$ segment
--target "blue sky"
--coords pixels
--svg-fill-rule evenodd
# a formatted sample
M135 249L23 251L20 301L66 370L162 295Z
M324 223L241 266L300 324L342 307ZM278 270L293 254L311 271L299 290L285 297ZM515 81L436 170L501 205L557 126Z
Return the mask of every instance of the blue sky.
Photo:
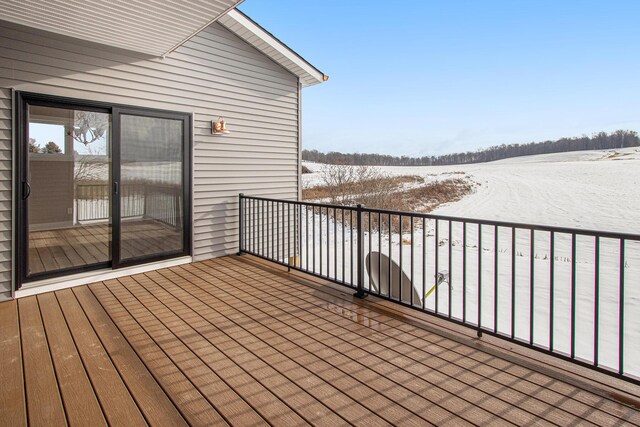
M241 9L329 76L328 83L305 89L303 93L303 147L323 151L370 152L400 155L430 155L470 150L503 143L521 143L621 129L640 130L640 0L482 0L412 0L401 2L366 0L337 1L245 0Z

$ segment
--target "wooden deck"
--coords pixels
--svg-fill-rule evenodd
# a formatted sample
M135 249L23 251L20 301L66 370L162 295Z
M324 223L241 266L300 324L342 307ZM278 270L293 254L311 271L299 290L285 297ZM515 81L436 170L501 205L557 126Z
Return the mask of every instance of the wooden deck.
M42 231L33 231L29 233L29 265L31 274L41 273L111 261L111 224L105 222L91 225L79 225L71 227ZM131 258L163 251L176 251L182 247L182 231L173 227L154 220L138 220L123 222L122 252L123 258Z
M247 426L350 425L640 425L639 388L610 379L590 380L561 367L550 366L455 329L422 314L406 311L370 297L362 301L353 299L351 293L245 256L222 258L0 303L0 385L0 425L37 425L228 425Z

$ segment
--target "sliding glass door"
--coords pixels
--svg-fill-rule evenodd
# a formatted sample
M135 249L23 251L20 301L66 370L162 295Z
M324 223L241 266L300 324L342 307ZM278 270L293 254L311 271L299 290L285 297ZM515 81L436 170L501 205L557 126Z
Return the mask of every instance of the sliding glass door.
M59 271L79 271L95 265L106 266L110 262L112 241L111 219L111 114L106 110L91 110L38 105L27 105L27 129L28 137L26 141L27 178L22 187L26 205L27 271L28 276L47 276Z
M54 98L19 94L20 143L18 147L18 254L18 266L20 283L97 269L114 268L190 254L190 116L186 114L103 105Z
M116 150L119 161L115 168L115 183L117 195L116 206L117 216L116 236L118 242L114 256L115 265L122 265L143 260L160 259L184 253L188 244L187 239L187 225L184 220L184 208L189 186L189 178L185 164L185 140L188 140L188 116L170 113L146 112L127 109L115 109L116 132L119 136L119 145Z

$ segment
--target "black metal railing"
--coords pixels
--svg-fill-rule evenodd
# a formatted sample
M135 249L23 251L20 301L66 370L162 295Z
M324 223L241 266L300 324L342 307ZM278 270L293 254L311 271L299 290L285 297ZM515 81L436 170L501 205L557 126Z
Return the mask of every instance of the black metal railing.
M345 206L244 196L239 197L240 251L352 288L357 296L374 295L436 316L475 329L479 336L486 333L640 384L640 358L627 356L640 353L640 235L452 217L367 208L362 206Z

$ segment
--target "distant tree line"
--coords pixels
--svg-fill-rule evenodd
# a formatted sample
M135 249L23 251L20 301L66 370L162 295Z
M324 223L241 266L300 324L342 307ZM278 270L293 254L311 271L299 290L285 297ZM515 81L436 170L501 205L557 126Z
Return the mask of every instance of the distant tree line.
M588 150L600 150L640 146L640 139L637 131L623 130L618 130L610 133L602 132L587 136L568 138L562 138L554 141L534 142L522 144L504 144L472 151L434 156L411 157L407 156L395 156L379 154L347 153L333 152L323 153L316 150L302 150L302 160L328 164L365 165L394 166L421 166L466 164L488 162L513 157L552 153Z

